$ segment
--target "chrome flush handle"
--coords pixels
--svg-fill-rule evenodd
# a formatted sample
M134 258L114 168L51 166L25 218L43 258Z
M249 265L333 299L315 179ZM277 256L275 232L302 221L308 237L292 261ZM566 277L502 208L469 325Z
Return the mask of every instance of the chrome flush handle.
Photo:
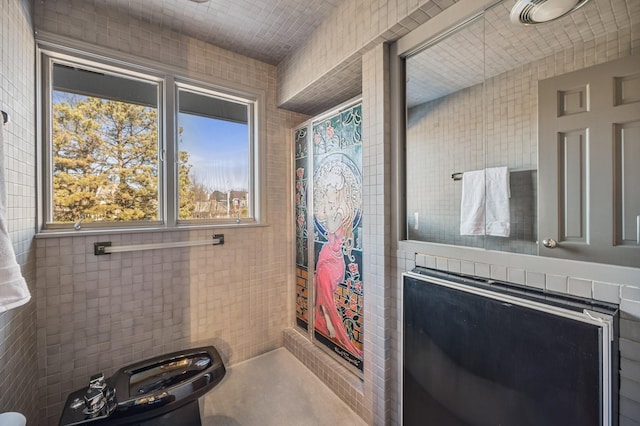
M558 246L558 242L552 238L546 238L548 239L544 239L543 242L542 242L545 247L548 248L552 249L557 247Z

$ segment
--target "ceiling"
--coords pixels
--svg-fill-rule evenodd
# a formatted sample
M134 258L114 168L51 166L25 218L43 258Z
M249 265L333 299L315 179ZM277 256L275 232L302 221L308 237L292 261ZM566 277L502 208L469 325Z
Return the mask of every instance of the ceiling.
M631 19L638 19L640 0L592 0L573 14L549 23L531 26L515 25L509 21L509 10L514 1L506 0L487 11L485 22L480 19L407 60L408 105L413 106L482 82L485 77L490 77L565 49L576 43L587 42L608 32L630 26ZM285 57L300 47L343 0L212 0L202 3L186 0L94 0L106 7L140 20L151 23L273 65L280 63ZM349 72L345 81L352 81L359 89L360 73L355 64L345 67ZM293 110L306 111L307 104L285 106ZM327 93L326 87L320 87L321 93Z
M407 106L412 107L480 83L486 78L495 76L518 67L563 51L577 44L590 42L611 33L627 34L631 38L631 24L637 25L640 14L640 0L592 0L580 9L565 17L548 23L528 26L513 24L509 21L509 11L514 1L507 0L487 10L484 18L472 22L451 35L407 60Z
M278 63L302 44L342 0L212 0L202 3L186 0L96 0L109 8L115 8L119 12L130 16L224 48L231 51L274 65Z

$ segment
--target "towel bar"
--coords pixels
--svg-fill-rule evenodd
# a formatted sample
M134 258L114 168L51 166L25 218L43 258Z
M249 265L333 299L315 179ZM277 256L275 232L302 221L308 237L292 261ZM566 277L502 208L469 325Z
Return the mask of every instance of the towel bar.
M98 242L94 242L94 255L104 255L113 253L117 253L135 251L156 249L188 247L210 245L220 245L224 244L224 234L213 234L211 240L187 241L142 244L119 246L113 247L110 241Z
M537 168L518 168L514 169L510 169L509 172L512 173L522 172L531 171L537 171ZM457 172L452 174L451 175L451 179L454 181L459 181L463 179L463 172Z

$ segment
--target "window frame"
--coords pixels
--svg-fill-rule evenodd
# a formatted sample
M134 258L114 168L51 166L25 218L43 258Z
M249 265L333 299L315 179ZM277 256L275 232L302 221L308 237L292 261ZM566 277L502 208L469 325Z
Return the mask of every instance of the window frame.
M262 90L244 87L233 83L216 81L210 76L119 53L82 42L51 40L45 35L37 39L37 55L36 68L38 85L37 90L38 140L41 157L37 160L38 178L38 230L39 234L98 233L118 231L133 232L148 230L169 230L243 226L264 226L266 221L265 208L261 195L264 185L264 161L260 142L264 140L265 94ZM74 228L74 223L53 223L52 102L52 73L54 64L69 65L158 84L158 221L98 222L82 222L79 230ZM178 91L182 87L191 91L246 104L248 109L249 141L249 172L250 215L238 221L234 218L206 219L179 219L178 182Z
M256 221L256 182L256 133L257 123L256 119L257 99L249 99L226 93L200 82L182 78L175 78L173 82L175 100L173 104L175 111L175 122L173 155L177 155L179 151L179 137L178 133L179 125L179 91L183 91L195 94L212 97L236 103L247 105L247 116L249 152L248 157L249 163L248 168L249 198L248 202L249 216L244 218L204 219L179 219L179 188L177 183L173 192L175 203L174 213L175 217L175 222L178 226L185 225L200 225L212 223L227 224L252 223ZM178 176L178 162L175 157L173 163L175 177ZM174 183L179 182L175 178Z
M163 132L164 124L164 82L163 77L149 73L142 73L108 64L62 54L52 55L46 52L42 52L42 60L45 65L42 75L43 79L43 120L43 126L46 130L45 135L45 143L43 147L43 178L43 229L58 230L73 229L73 223L53 223L53 157L52 152L53 130L52 120L53 102L52 96L53 90L53 66L59 65L78 67L84 70L108 73L118 77L155 84L157 88L158 134L157 148L158 186L158 220L139 221L81 222L81 228L90 229L149 227L163 225L166 215L164 208L166 203L163 188L166 173L162 158L165 140Z

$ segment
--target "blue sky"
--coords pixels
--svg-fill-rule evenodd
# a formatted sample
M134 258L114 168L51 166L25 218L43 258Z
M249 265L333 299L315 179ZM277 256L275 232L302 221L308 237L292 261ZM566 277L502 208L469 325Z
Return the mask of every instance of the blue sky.
M249 158L248 125L181 113L178 119L178 126L184 128L179 143L179 150L189 152L189 162L192 166L191 175L195 177L195 181L203 184L210 189L225 191L229 189L237 190L248 189L249 183Z

